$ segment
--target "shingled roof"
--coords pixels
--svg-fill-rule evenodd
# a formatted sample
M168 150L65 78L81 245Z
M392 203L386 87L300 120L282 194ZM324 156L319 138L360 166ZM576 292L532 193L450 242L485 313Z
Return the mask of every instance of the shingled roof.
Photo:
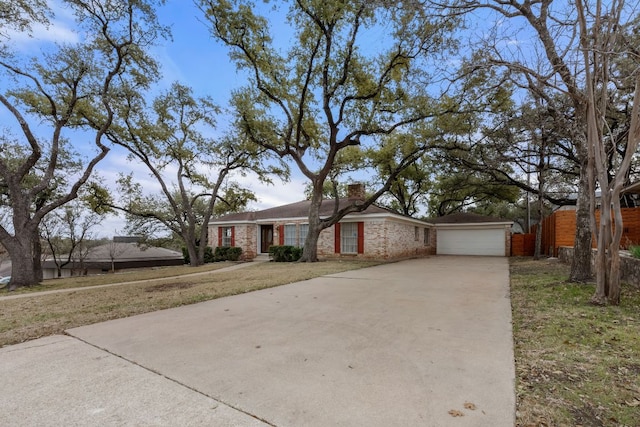
M295 218L306 218L309 214L309 209L311 202L307 200L297 202L254 212L245 212L226 215L212 220L211 222L237 222L254 221L270 219ZM334 210L334 199L324 200L320 208L320 216L326 217L331 215ZM379 213L394 213L386 209L375 205L371 205L362 212L355 212L349 215L363 215ZM339 200L339 207L344 208L355 201L352 199L344 198Z
M479 215L480 214L459 212L440 217L431 218L426 221L435 224L466 224L493 223L498 223L511 222L507 220L494 217Z

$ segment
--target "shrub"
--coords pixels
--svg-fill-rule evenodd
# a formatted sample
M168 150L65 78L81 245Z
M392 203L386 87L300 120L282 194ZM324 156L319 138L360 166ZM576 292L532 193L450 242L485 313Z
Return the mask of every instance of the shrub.
M286 245L275 245L269 247L269 253L272 258L275 262L293 262L298 261L301 257L303 252L302 248Z
M208 247L205 247L204 258L204 263L210 263L215 261L213 250L210 246L206 246ZM186 247L182 247L182 253L186 264L190 264L190 257L188 251Z
M211 263L215 261L213 250L213 248L209 246L207 246L206 248L205 246L204 259L204 263Z
M229 247L227 253L227 260L232 261L237 261L239 260L242 253L242 248L238 247Z
M242 253L242 248L238 247L216 247L215 251L213 255L214 261L238 261Z
M631 245L629 248L629 251L633 258L640 258L640 246L635 245Z

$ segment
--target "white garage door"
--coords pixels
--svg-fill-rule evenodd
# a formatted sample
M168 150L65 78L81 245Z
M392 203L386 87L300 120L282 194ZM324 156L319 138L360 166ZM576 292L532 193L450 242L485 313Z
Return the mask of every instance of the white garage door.
M437 254L446 255L474 255L497 256L505 256L505 234L504 227L500 228L466 229L447 229L439 228L437 231Z

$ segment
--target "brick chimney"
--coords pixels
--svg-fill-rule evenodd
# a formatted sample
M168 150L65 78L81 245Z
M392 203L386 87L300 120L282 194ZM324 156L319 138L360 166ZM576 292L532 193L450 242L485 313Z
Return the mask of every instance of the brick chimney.
M365 198L365 194L364 185L361 183L356 183L352 184L347 185L347 196L349 200L364 200Z

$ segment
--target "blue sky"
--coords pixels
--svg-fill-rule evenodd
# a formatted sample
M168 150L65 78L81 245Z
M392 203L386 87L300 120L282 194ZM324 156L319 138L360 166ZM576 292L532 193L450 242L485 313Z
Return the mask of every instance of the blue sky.
M157 11L161 24L171 26L173 40L161 41L159 45L153 48L152 53L162 66L163 77L159 85L153 89L159 92L168 89L172 82L177 81L193 88L195 97L210 96L222 107L226 107L232 90L244 85L245 81L230 61L226 49L212 39L201 13L191 0L169 0ZM34 27L33 38L22 34L12 34L12 43L15 49L28 55L34 55L49 42L73 42L77 40L73 19L55 0L48 3L53 6L56 16L50 28ZM259 202L250 204L250 209L257 210L302 200L305 183L304 178L298 174L293 176L291 181L285 184L279 181L271 186L260 183L255 177L250 174L242 179L242 184L250 188L257 196ZM142 166L129 162L125 151L114 147L105 160L100 163L96 170L104 184L115 183L119 173L132 171L143 184L143 188L153 191L159 189L159 185L153 180ZM102 223L101 236L109 237L115 234L120 234L124 227L124 220L117 217L111 217ZM4 124L12 119L2 110L0 118ZM224 117L220 117L219 126L224 129Z
M227 48L216 42L211 36L201 11L190 0L169 0L158 12L161 23L170 26L172 30L173 40L153 50L157 53L157 58L163 66L163 86L168 87L174 80L193 88L196 96L211 96L222 108L227 106L232 90L245 85L246 81L229 59ZM264 185L251 178L242 180L244 186L248 184L257 195L258 203L251 204L250 209L262 209L301 200L304 196L305 178L298 173L293 175L291 181L286 184L286 189L280 181L271 186ZM222 129L225 125L223 116L218 124Z
M246 83L241 73L238 73L228 57L227 49L212 38L200 10L194 5L192 0L169 0L157 11L161 24L172 27L173 40L162 41L151 51L162 67L163 78L154 91L160 92L168 89L173 82L177 81L192 88L196 96L211 96L221 107L226 107L233 89L241 87ZM48 4L53 5L57 17L48 29L34 28L34 39L20 34L14 34L13 39L16 49L27 54L35 54L48 42L75 42L78 36L75 31L73 17L60 7L60 0L50 0ZM253 190L259 201L250 205L250 209L257 210L302 200L306 180L292 164L292 180L287 183L277 182L271 186L262 184L254 177L250 175L242 179L242 184ZM107 157L96 169L104 184L115 183L119 173L133 172L144 188L152 192L159 189L159 185L151 178L145 168L128 161L126 151L114 147ZM108 236L120 233L124 227L124 220L113 217L104 222L101 235ZM285 43L291 30L279 22L270 28L276 32L275 37ZM373 48L379 47L385 40L374 30L367 39L367 44ZM7 117L5 111L0 111L0 120L4 122ZM220 117L219 124L222 129L225 125L224 117ZM257 7L263 7L258 0Z

